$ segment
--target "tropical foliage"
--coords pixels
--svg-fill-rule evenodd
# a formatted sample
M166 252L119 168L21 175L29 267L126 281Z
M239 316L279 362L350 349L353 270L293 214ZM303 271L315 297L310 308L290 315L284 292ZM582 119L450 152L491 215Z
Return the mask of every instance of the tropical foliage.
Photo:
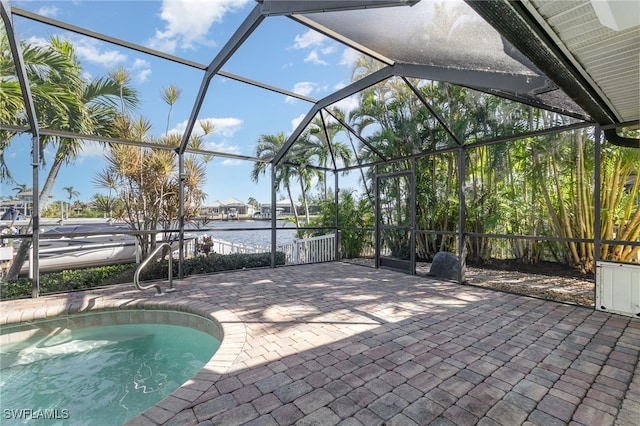
M137 105L137 96L132 88L120 85L110 77L87 80L83 75L81 66L69 41L52 36L47 45L35 44L23 44L21 48L39 125L44 128L82 134L113 135L120 112L129 110ZM25 108L11 55L2 54L0 58L0 114L3 123L27 127ZM40 138L40 150L51 149L55 152L46 179L38 196L40 205L45 206L62 165L73 163L82 148L83 141L76 138L45 136ZM32 241L26 238L20 246L15 259L8 274L8 279L16 278L27 257ZM0 147L4 151L17 133L9 131L0 131ZM0 160L0 178L11 180L11 172L3 156ZM9 51L6 32L0 31L0 48L4 53ZM44 165L45 157L41 156ZM31 224L27 232L31 232Z
M575 121L566 117L450 84L391 78L360 93L359 106L348 115L350 126L357 130L360 142L353 152L359 163L377 166L362 168L363 200L368 200L369 211L374 211L375 198L372 189L376 187L382 225L408 226L411 206L409 202L411 174L398 174L403 171L415 171L416 215L416 257L429 260L437 251L457 251L460 210L459 188L462 188L466 258L472 262L484 262L494 257L509 258L529 263L551 260L567 264L583 272L594 272L595 189L596 171L593 129L585 128L491 144L482 141L508 137L525 132L570 125ZM639 150L605 145L601 162L601 239L619 242L602 244L600 258L626 262L639 262L640 247L624 244L625 241L638 241L640 233L640 182L638 178ZM389 230L382 233L382 246L390 250L392 256L406 258L410 236L405 232ZM352 73L355 80L377 69L379 64L363 57L356 64ZM331 226L331 219L323 215L321 224Z
M87 80L70 42L54 37L46 44L25 44L21 46L39 124L43 128L79 134L88 134L157 143L158 149L124 145L110 145L106 148L108 167L94 180L109 190L109 197L101 196L95 199L111 215L115 214L137 230L152 232L136 234L144 255L157 244L155 230L175 228L179 209L179 177L176 152L166 146L174 147L180 142L180 135L168 134L158 140L149 136L150 124L145 118L133 118L132 114L138 102L137 93L131 86L131 74L123 68L117 68L102 78ZM16 126L27 126L25 108L11 55L0 55L0 98L2 122ZM48 199L59 171L64 164L72 164L82 149L85 141L75 138L45 136L40 138L40 150L53 149L55 153L39 197L41 212L45 210ZM183 178L185 214L187 218L195 215L204 197L201 187L205 177L204 163L209 159L204 157L185 156ZM16 277L26 259L31 243L31 239L23 239L6 279L10 280ZM180 90L170 85L162 91L163 98L169 105L168 121L173 106L180 96ZM0 177L5 180L12 180L10 166L0 156ZM0 148L5 149L15 136L15 132L0 131ZM80 194L71 186L63 188L68 194L68 204ZM5 31L0 33L0 47L4 53L9 50ZM197 135L189 143L196 149L202 144ZM201 123L205 133L213 130L211 123Z
M270 163L284 146L286 142L286 137L283 132L273 135L265 134L260 136L256 147L255 156L264 161L255 162L250 175L251 180L255 182L259 181L261 176L264 176L268 170L271 172ZM299 227L299 220L298 213L292 192L291 185L293 178L297 178L300 183L301 188L305 188L305 181L304 174L301 175L300 168L296 168L287 161L275 168L274 175L273 190L278 191L284 189L289 199L296 226ZM293 157L293 155L289 155L287 158Z
M339 195L337 214L336 219L336 204L334 196L330 196L326 199L319 201L320 207L320 213L316 219L310 223L317 229L306 231L306 236L311 237L325 235L337 225L340 230L341 258L355 258L367 253L371 253L373 248L373 241L371 229L374 224L373 213L365 197L360 199L350 190L342 190Z
M95 177L95 181L98 185L109 190L122 202L122 209L119 217L133 229L146 232L136 234L143 258L156 247L158 230L174 230L178 227L180 178L177 152L166 147L176 146L180 141L180 135L171 134L156 141L147 134L151 126L145 121L139 118L128 131L135 139L158 145L158 148L114 144L109 146L106 156L107 167ZM187 155L184 159L183 187L184 207L183 213L186 218L192 218L197 215L205 195L201 188L206 177L203 159ZM162 240L166 241L178 237L166 231Z
M369 168L366 179L372 188L376 176L406 170L416 170L416 228L423 231L417 234L417 257L427 259L441 250L456 251L455 240L460 210L458 188L463 187L467 259L480 262L496 257L514 258L529 263L552 260L568 264L583 272L594 272L595 187L594 138L591 129L580 129L493 144L485 144L478 141L571 124L569 118L445 83L430 82L422 84L394 78L363 91L360 106L350 116L353 126L362 131L371 126L375 127L366 140L375 150L361 143L359 157L376 161L376 151L396 161L380 163L376 168ZM624 241L637 241L640 233L640 206L638 170L640 150L605 145L601 163L601 240L622 240L619 244L602 244L601 259L638 263L640 247L624 245ZM407 218L409 203L401 201L407 195L408 177L388 180L380 194L382 224L398 224L398 217ZM400 247L408 247L408 236L402 233L389 233L385 242L398 256ZM518 238L498 239L490 235L539 236L551 239ZM429 103L428 107L414 94L417 90Z

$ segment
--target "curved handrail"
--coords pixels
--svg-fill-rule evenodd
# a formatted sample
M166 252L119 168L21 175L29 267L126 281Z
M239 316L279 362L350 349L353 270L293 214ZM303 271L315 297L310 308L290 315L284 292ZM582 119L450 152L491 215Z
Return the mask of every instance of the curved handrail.
M157 291L156 296L161 296L165 294L161 288L158 284L151 284L147 286L141 286L140 283L139 276L142 270L157 253L165 247L169 248L170 252L168 264L168 274L169 288L167 288L166 292L171 292L176 290L173 286L173 269L172 264L173 260L173 256L171 252L171 246L168 242L163 242L139 265L135 272L134 277L134 284L137 290L146 290L152 288L156 288Z

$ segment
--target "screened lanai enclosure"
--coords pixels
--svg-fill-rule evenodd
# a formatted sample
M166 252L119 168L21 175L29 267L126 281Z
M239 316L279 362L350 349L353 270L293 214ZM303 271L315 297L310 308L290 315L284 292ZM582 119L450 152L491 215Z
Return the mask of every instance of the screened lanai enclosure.
M215 33L216 43L193 43L182 57L147 34L132 39L127 29L148 18L136 9L141 2L111 2L102 19L86 29L69 14L58 13L55 18L38 2L2 2L0 110L3 194L20 187L14 175L28 169L31 177L20 193L32 195L26 202L3 196L3 211L14 205L20 215L2 220L4 238L3 291L21 275L30 277L31 296L39 296L48 247L61 238L74 241L110 234L134 238L138 264L166 241L173 247L177 276L207 271L186 265L196 257L225 253L208 237L218 231L249 235L265 233L268 241L259 250L270 267L307 262L366 259L376 268L393 268L415 275L417 262L430 263L438 253L449 253L458 262L456 280L464 284L466 267L511 262L544 272L552 267L571 270L594 281L595 309L640 316L640 136L640 25L637 1L380 0L223 2L234 11L235 31ZM94 206L111 229L50 228L73 223L73 187L65 187L69 200L51 198L58 177L65 173L95 184ZM220 218L207 216L208 190L243 181L252 187L250 220L232 222L228 206ZM114 67L101 75L88 71L87 48L111 54ZM307 71L312 65L343 70L338 78L314 81ZM131 74L142 67L157 76L155 93ZM193 2L177 15L204 13L217 2ZM295 49L306 49L304 63L291 63L287 56ZM102 163L97 171L87 168L88 158ZM149 105L165 102L163 112L151 112ZM224 137L241 133L230 144ZM57 3L62 12L72 4Z

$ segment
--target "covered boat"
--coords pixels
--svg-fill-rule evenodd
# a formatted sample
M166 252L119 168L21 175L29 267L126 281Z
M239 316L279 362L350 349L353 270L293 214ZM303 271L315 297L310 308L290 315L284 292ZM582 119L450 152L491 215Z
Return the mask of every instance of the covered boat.
M93 225L62 226L51 229L41 234L39 248L39 268L41 272L59 271L65 269L73 269L136 262L139 251L139 246L134 235L122 233L132 230L124 226L104 224ZM21 275L29 272L30 262L26 261L21 270ZM170 242L174 251L180 247L175 232L173 236L176 241ZM185 235L185 241L193 241L195 235ZM157 235L158 242L162 241L164 236L162 232ZM70 237L65 234L79 234Z

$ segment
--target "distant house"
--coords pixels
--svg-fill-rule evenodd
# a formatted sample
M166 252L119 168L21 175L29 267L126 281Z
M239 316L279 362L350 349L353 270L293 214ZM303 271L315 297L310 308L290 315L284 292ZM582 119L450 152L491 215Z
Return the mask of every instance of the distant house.
M284 200L276 202L276 216L289 216L294 214L292 210L290 201ZM260 205L260 214L264 217L270 217L271 211L271 203L264 203ZM296 210L299 211L300 206L297 202L295 205Z
M18 213L24 216L31 216L31 212L33 204L33 193L30 189L29 191L23 191L19 192L16 196L17 199L13 200L3 201L0 205L0 215L2 214L11 208L15 209Z
M200 214L203 216L208 217L213 217L220 216L220 204L217 200L216 202L207 205L201 206L200 210Z
M211 204L201 207L201 215L214 218L216 217L228 218L235 218L241 216L249 216L253 215L255 211L254 207L235 198L231 197L223 200L218 200Z

